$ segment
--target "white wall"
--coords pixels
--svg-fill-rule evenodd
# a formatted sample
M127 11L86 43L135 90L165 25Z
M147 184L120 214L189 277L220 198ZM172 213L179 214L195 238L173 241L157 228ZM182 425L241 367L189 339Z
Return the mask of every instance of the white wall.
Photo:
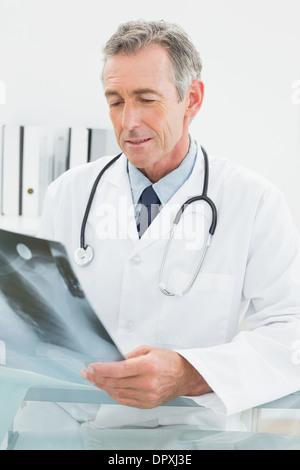
M6 104L0 104L0 123L55 125L84 125L94 127L110 127L99 78L101 67L101 48L120 22L138 18L161 19L178 22L187 30L200 51L203 61L203 78L206 88L206 96L201 112L192 125L192 133L206 148L209 153L220 154L261 172L283 190L289 203L296 225L300 230L300 186L298 182L300 173L300 0L164 0L152 0L148 2L133 0L111 2L98 0L0 0L0 81L5 84Z

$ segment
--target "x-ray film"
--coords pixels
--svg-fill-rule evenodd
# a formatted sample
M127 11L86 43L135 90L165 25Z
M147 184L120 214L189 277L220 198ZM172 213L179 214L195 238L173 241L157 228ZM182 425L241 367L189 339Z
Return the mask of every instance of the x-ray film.
M14 368L31 371L64 380L81 383L80 370L93 362L110 362L125 359L102 322L91 307L72 269L65 249L62 244L12 232L0 230L0 320L1 364Z

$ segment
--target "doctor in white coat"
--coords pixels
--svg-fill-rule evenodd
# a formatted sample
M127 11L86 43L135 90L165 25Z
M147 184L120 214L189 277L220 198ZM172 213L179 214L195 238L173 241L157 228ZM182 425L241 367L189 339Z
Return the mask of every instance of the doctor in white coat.
M163 22L148 22L139 21L122 25L106 45L103 75L104 90L117 140L123 153L104 174L97 187L85 229L85 243L93 247L94 257L90 264L83 266L73 265L76 273L92 305L126 356L126 360L110 364L95 363L81 373L83 377L102 389L121 404L138 408L153 408L182 395L229 415L296 391L300 389L299 341L300 337L300 249L299 239L283 196L270 182L248 170L221 158L209 158L209 174L208 195L214 202L218 215L216 229L197 278L189 291L183 295L166 296L158 286L160 268L176 212L187 199L202 193L204 177L204 159L202 150L189 134L189 122L199 111L203 100L204 88L201 78L201 62L197 51L182 28ZM39 236L64 243L72 260L79 243L81 224L93 183L99 172L114 156L107 156L67 172L49 186ZM210 205L196 201L185 210L177 227L165 264L161 281L170 291L180 293L191 281L203 252L212 219ZM147 186L152 186L157 195L159 212L141 237L137 231L137 221L141 208L140 197ZM239 332L240 314L244 307L246 329Z

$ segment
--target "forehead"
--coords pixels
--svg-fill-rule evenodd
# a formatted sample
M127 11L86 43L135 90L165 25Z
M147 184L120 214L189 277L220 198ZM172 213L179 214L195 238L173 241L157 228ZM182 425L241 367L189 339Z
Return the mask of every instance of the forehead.
M139 53L130 55L118 54L108 58L103 71L103 80L105 90L110 89L115 89L119 87L134 88L148 88L170 86L170 84L174 85L172 64L168 53L163 47L156 45L151 45L141 50Z

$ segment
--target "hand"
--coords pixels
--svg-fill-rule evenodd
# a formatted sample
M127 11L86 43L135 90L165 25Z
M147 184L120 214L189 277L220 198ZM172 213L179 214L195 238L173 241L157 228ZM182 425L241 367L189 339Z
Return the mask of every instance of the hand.
M210 392L212 391L204 379L192 365L176 352L164 349L141 346L134 351L128 354L125 361L109 363L94 363L90 365L88 369L82 371L81 376L89 381L99 388L106 391L112 398L122 405L135 407L143 409L156 407L183 395L195 396Z

